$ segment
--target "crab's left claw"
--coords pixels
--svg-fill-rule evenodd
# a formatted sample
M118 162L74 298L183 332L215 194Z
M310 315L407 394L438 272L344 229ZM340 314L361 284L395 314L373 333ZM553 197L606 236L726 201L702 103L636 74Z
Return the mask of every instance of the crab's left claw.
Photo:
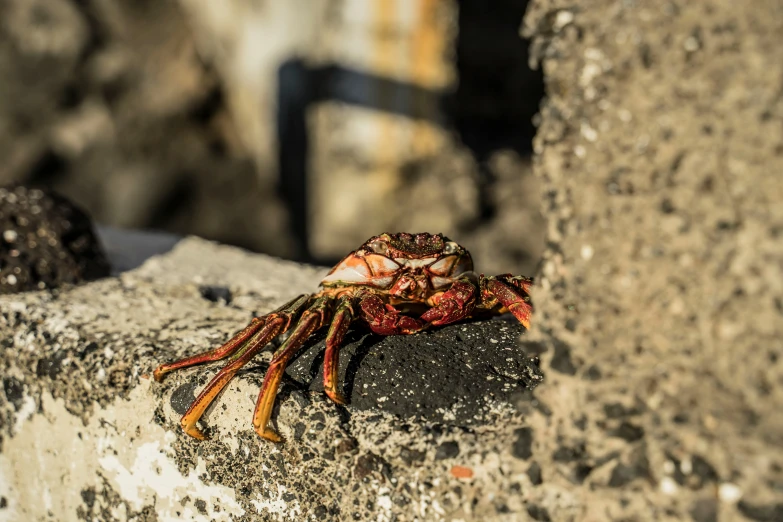
M489 301L496 299L510 312L515 316L526 329L530 330L530 321L533 309L529 295L529 291L535 281L531 278L506 274L496 276L486 277L482 274L480 278L480 284L482 295L482 300Z
M449 324L463 319L470 316L473 311L478 300L478 294L476 286L467 279L460 279L452 284L448 291L443 294L438 301L437 305L421 315L420 319L435 326Z

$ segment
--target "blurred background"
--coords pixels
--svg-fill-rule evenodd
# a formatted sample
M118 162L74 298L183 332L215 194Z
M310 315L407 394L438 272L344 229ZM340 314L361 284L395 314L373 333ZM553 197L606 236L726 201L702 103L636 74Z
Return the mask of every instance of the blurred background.
M384 231L443 232L472 251L479 271L533 274L543 248L544 232L539 210L540 193L530 169L534 120L543 96L542 75L528 67L528 45L519 32L526 1L367 0L225 0L3 0L0 13L0 184L16 182L52 188L75 201L103 225L191 234L290 259L330 265L371 236Z

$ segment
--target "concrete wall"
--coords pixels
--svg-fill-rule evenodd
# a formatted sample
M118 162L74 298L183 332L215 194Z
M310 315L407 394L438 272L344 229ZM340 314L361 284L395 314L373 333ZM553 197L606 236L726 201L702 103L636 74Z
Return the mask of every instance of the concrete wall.
M569 466L595 462L618 448L610 428L619 421L639 427L644 436L620 449L622 465L606 471L606 482L591 474L587 481L601 484L597 489L579 490L580 519L693 517L698 520L768 519L762 513L780 513L780 460L782 392L781 331L783 190L783 48L778 44L783 24L783 9L779 2L624 2L608 0L584 3L542 0L533 3L525 19L524 33L534 37L535 58L544 69L548 95L536 141L536 173L543 184L548 243L537 298L539 333L552 348L554 369L540 397L552 407L551 432L538 440L540 453L547 454L565 439L585 452ZM735 493L744 495L735 512Z

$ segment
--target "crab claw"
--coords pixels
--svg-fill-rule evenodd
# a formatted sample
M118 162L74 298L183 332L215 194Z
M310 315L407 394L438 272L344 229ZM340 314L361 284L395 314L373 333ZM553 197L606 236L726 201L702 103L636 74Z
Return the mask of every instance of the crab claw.
M402 314L391 305L386 305L381 298L374 294L367 294L360 299L360 307L363 317L370 327L373 332L382 335L388 335L411 334L422 330L425 325L417 319Z
M530 278L508 274L490 277L486 277L482 274L480 277L480 284L482 291L482 298L487 300L493 297L497 299L507 310L513 314L526 329L530 330L530 320L532 315L533 309L528 293L534 282L532 278Z
M436 326L452 323L463 319L469 316L473 311L475 307L477 299L477 290L474 284L464 279L454 282L452 285L440 298L437 305L421 315L420 319Z

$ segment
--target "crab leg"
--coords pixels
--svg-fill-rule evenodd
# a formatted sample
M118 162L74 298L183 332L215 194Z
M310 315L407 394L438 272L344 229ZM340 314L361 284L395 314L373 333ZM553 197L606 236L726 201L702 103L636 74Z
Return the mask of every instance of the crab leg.
M158 382L162 381L164 376L174 370L185 368L207 362L211 362L224 359L234 353L238 349L254 334L265 324L265 320L256 317L252 319L251 323L223 345L217 348L210 350L170 363L160 365L153 372L154 379Z
M382 335L391 335L410 334L418 332L425 328L427 325L414 318L402 314L391 305L385 304L381 298L374 294L365 294L360 300L360 306L363 317L370 327L373 332Z
M484 277L482 273L480 277L480 285L482 289L482 297L487 298L496 298L507 310L513 314L526 329L530 329L530 320L533 310L528 293L533 284L533 279L520 276L515 277L510 274L505 274L492 277Z
M266 374L259 394L253 419L254 430L262 437L274 442L278 442L282 439L274 430L266 427L269 421L280 381L287 365L293 355L297 352L308 337L328 321L330 312L329 307L330 297L324 296L316 299L314 303L304 312L292 333L274 354Z
M437 305L420 316L420 319L436 326L448 324L458 321L470 316L474 309L477 301L477 289L475 284L466 279L460 279L452 284L448 291L443 294L438 301Z
M169 363L163 364L157 367L153 373L153 378L160 383L165 375L175 370L189 367L206 362L211 362L221 360L233 354L254 334L264 326L269 318L275 314L279 314L287 308L293 305L296 301L301 299L305 295L301 295L266 316L253 318L248 326L236 334L226 343L212 350L207 351Z
M349 295L343 295L340 299L333 319L330 326L326 341L326 348L324 360L324 379L323 384L325 393L337 404L345 404L346 402L343 396L339 393L337 382L339 366L339 349L345 334L350 324L354 319L352 306L352 297Z
M200 440L206 439L203 432L195 425L215 398L242 367L246 364L274 338L288 330L294 317L309 300L309 296L303 295L285 305L280 309L264 317L263 327L246 342L240 345L230 357L229 361L205 387L183 416L180 423L184 431L189 435Z

